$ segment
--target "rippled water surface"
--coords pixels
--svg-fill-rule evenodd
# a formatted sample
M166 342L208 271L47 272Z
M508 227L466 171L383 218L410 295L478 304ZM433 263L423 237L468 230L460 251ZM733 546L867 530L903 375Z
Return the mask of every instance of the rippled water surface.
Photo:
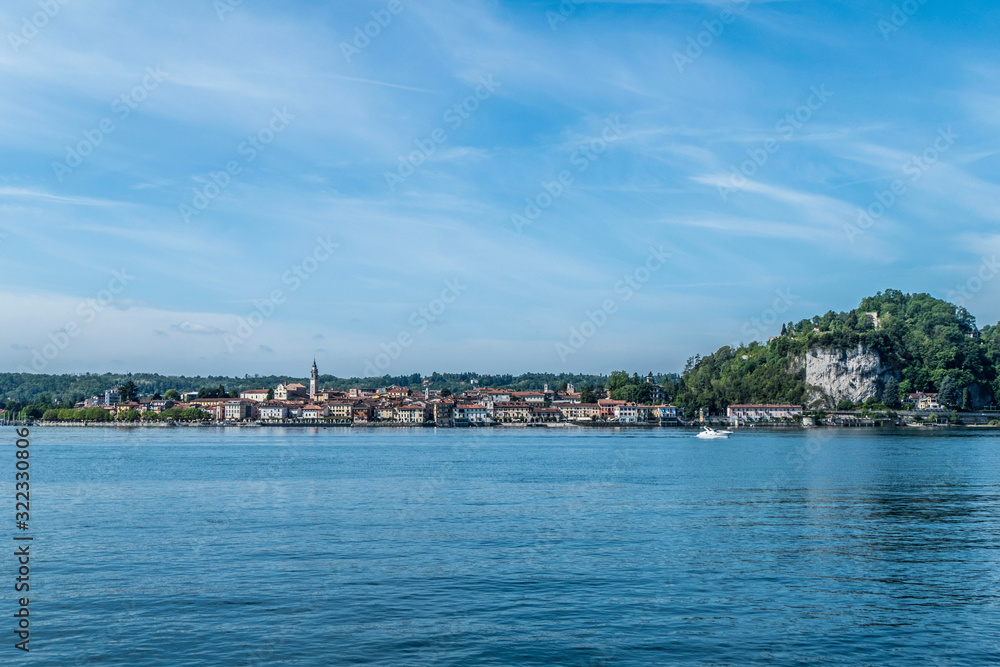
M728 441L701 441L682 431L422 429L37 429L32 430L32 515L31 664L249 665L256 664L514 665L770 664L983 664L1000 660L1000 441L995 432L894 433L865 430L739 433ZM16 658L8 612L8 645L0 650L0 662ZM5 427L4 460L13 461L13 430ZM14 611L14 593L3 584L2 608Z

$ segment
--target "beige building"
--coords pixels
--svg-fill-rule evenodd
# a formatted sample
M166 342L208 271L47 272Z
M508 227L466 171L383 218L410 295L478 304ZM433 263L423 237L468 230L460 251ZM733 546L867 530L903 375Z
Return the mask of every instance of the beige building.
M494 419L498 421L509 422L525 422L530 420L531 416L531 404L520 402L498 402L494 404Z
M306 386L298 383L293 383L288 385L281 384L275 389L274 398L281 401L290 400L297 398L306 398L307 396Z
M601 410L599 405L595 403L589 403L587 404L579 403L558 406L566 420L573 421L589 421L600 416Z
M405 405L397 408L397 421L401 423L417 424L421 424L425 422L427 417L427 410L425 407L416 405Z
M254 412L253 401L242 399L232 399L225 402L223 410L223 416L225 421L245 421L253 418Z
M332 418L341 419L351 419L353 415L353 404L349 402L333 401L325 404L327 411L327 415Z

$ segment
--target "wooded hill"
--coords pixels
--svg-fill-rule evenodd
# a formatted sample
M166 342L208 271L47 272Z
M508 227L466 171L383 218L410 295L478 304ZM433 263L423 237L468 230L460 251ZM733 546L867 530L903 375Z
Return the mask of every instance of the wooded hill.
M924 294L905 294L897 290L887 290L862 300L857 308L847 312L832 312L783 325L781 335L764 344L754 342L735 349L726 345L707 357L696 356L689 360L676 391L675 402L690 412L702 406L719 412L732 403L804 403L808 393L804 369L796 369L795 360L815 348L850 350L861 345L878 353L884 365L890 366L893 371L880 402L894 408L907 393L922 391L943 393L949 407L961 408L972 390L994 397L1000 395L1000 324L977 329L974 317L964 308Z

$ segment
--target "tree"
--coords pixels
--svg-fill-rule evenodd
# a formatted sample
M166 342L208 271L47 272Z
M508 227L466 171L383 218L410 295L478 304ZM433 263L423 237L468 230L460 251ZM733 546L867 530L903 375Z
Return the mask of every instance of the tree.
M158 392L157 392L152 396L152 400L162 400L162 397L160 393Z
M136 386L133 381L130 379L119 387L119 398L121 402L129 402L136 401L138 397L138 391Z
M885 383L882 394L882 403L891 408L898 407L900 403L899 396L899 381L893 376L889 376Z
M274 390L269 388L265 399L269 401L274 399Z
M580 398L580 402L589 404L596 402L593 385L587 385L582 388Z
M852 401L846 399L840 401L837 406L837 410L844 411L853 409L854 405Z
M449 389L445 388L440 391L440 396L443 397L448 397L452 395L452 393Z
M165 399L169 400L176 401L180 400L180 396L179 392L175 389L168 389L164 395Z
M950 376L946 376L940 383L938 391L938 403L947 407L955 407L959 406L962 396L961 390L957 383Z
M610 376L605 386L610 395L617 390L631 383L627 371L621 370L623 371L613 371Z

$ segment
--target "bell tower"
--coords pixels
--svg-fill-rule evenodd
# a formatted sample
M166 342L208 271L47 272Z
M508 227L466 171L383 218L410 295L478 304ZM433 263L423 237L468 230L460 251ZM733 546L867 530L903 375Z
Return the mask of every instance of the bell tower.
M315 359L312 365L310 379L310 399L315 400L318 393L318 370Z

